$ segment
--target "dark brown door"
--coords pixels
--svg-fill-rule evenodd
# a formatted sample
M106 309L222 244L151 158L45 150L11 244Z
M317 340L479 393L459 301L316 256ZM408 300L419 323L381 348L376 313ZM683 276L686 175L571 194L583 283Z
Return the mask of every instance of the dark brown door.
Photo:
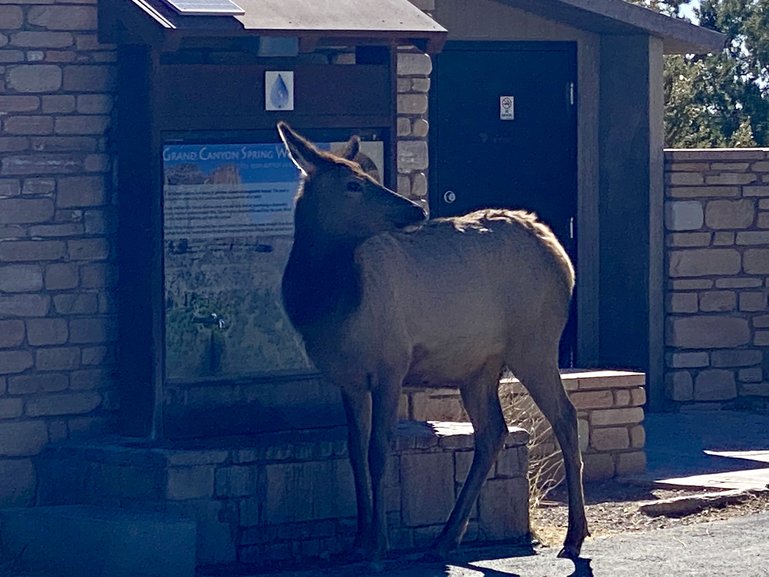
M488 207L532 210L553 229L576 262L577 165L576 80L576 49L573 43L549 42L510 43L490 42L452 42L435 58L430 116L430 175L430 207L432 216L450 216ZM561 366L572 366L576 329L574 309L562 343Z

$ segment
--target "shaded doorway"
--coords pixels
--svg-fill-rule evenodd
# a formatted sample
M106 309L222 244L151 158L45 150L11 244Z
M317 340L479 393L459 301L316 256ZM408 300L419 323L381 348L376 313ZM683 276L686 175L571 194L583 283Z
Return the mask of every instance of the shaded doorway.
M430 154L431 158L430 207L432 217L456 215L488 207L532 210L555 231L576 265L577 168L576 45L570 42L449 42L434 61L430 108ZM576 346L576 308L573 300L571 317L561 342L560 366L573 366Z

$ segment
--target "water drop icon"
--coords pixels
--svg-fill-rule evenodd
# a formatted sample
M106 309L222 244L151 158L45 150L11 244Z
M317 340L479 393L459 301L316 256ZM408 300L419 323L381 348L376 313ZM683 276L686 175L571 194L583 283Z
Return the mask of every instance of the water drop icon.
M274 107L280 109L285 108L289 102L289 90L281 74L278 74L271 88L270 97L271 102Z

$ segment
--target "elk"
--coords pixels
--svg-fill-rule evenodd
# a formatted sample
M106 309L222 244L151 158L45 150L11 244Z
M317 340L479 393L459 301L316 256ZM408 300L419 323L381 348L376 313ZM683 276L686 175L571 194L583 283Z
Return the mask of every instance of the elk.
M422 208L379 184L353 160L358 153L359 139L351 138L341 155L321 151L282 121L277 128L290 156L303 175L295 201L295 239L282 279L283 304L289 318L302 337L309 357L328 380L339 386L348 424L348 450L356 488L357 516L356 552L377 561L388 550L383 482L402 386L457 387L474 429L474 458L453 510L431 551L443 558L458 546L467 527L469 514L508 433L497 390L502 372L507 367L522 382L551 425L562 450L569 502L568 530L560 556L577 560L587 534L576 412L562 384L557 363L559 340L568 316L575 275L570 260L550 229L527 212L487 209L459 217L427 220Z

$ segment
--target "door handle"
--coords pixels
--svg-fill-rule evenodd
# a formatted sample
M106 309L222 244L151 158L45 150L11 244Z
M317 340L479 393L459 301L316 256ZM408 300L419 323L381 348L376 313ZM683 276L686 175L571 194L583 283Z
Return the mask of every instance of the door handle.
M451 190L447 190L443 195L443 199L446 204L451 204L455 202L457 197L455 192Z

